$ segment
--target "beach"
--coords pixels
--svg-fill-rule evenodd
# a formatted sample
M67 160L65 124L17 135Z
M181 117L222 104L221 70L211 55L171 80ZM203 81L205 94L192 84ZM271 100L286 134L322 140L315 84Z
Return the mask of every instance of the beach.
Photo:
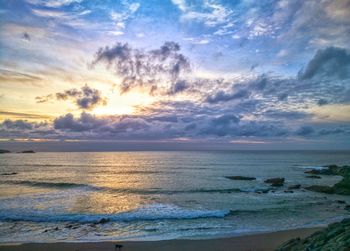
M113 251L118 249L114 248L116 244L123 245L122 251L162 251L160 250L175 251L179 250L186 251L206 250L215 251L245 251L249 250L254 251L267 251L274 250L283 243L294 238L304 238L323 228L306 228L304 229L299 229L280 231L275 232L249 235L235 237L214 239L192 240L174 240L152 241L111 242L89 242L69 243L65 242L55 243L35 243L13 244L9 245L1 244L0 249L2 251L44 251L48 250L53 251L59 251L63 250L68 251Z

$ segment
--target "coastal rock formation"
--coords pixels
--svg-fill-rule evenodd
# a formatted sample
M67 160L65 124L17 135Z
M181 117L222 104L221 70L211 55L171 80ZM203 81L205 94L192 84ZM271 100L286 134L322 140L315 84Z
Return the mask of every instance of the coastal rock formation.
M12 153L8 150L0 149L0 154L8 153Z
M350 195L350 167L348 166L342 166L342 167L334 165L330 165L332 166L328 166L328 169L317 170L313 170L313 173L316 173L322 175L338 175L343 177L343 179L332 187L328 186L323 186L315 185L304 188L311 191L333 194L348 195Z
M301 185L299 184L295 184L297 185L292 185L288 187L289 190L296 189L300 189L301 187Z
M5 176L9 176L19 174L16 172L9 172L7 173L1 173L1 175Z
M108 218L101 218L98 222L98 224L104 224L110 221Z
M316 250L331 250L344 251L349 250L350 246L350 218L337 223L330 224L325 230L319 231L304 239L297 238L291 240L286 243L282 244L283 245L276 250L278 251L293 251Z
M305 188L305 189L316 192L331 194L334 193L334 189L332 187L328 186L317 185L314 185L310 186Z
M24 150L26 151L17 152L20 153L35 153L35 151L31 150Z
M283 186L285 179L283 178L269 178L271 179L267 179L263 182L271 184L271 186Z
M321 176L315 175L310 175L305 177L307 178L320 179L321 179Z
M238 176L226 176L226 178L233 180L256 180L256 178L254 177Z

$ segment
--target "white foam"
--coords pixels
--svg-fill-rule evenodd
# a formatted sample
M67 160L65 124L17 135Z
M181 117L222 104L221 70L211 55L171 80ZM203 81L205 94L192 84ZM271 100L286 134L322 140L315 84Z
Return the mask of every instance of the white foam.
M222 218L229 214L229 210L216 210L194 209L188 209L169 204L151 204L140 207L130 211L122 212L115 214L50 214L46 212L33 212L29 213L17 212L0 212L0 220L15 221L49 222L60 222L64 221L71 222L89 223L98 222L103 218L104 218L110 221L135 221L150 220L173 219L185 219L208 218Z
M307 165L309 166L298 166L299 168L306 169L311 169L320 170L327 169L327 167L323 166L311 166Z

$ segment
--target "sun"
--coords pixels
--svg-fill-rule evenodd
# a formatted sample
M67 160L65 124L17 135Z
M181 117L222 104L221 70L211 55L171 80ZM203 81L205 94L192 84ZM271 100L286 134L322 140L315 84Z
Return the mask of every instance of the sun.
M152 96L145 92L139 91L133 91L127 93L121 94L117 94L113 93L113 94L107 96L108 101L105 106L96 107L93 111L94 114L99 115L128 115L135 114L136 111L135 106L146 106L156 101L156 98Z

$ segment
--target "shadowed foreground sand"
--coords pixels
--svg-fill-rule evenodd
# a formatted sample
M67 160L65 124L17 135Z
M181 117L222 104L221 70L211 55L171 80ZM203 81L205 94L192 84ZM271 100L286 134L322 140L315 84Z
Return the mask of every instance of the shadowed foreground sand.
M158 251L162 250L177 251L194 251L198 250L217 251L265 251L270 251L275 249L283 243L293 238L299 237L304 238L321 229L322 228L311 228L307 229L301 229L282 231L270 233L251 235L237 237L205 240L177 240L155 241L113 242L78 243L33 243L14 245L4 245L0 246L0 250L9 251L93 251L115 251L115 244L119 244L123 245L122 251Z

